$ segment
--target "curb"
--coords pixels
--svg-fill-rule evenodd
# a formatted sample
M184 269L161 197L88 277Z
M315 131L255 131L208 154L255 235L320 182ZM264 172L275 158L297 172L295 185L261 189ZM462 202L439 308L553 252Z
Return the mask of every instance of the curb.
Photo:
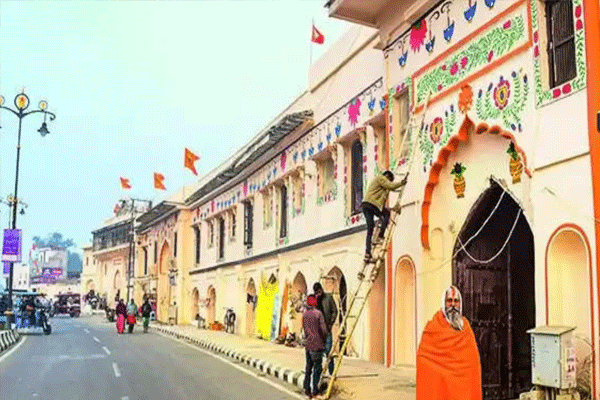
M264 373L271 376L293 385L302 390L304 381L304 371L295 371L288 369L264 360L253 358L250 356L205 340L196 339L167 328L160 326L151 326L151 328L176 338L185 340L199 347L225 355L234 360L247 365Z
M20 338L20 334L13 330L8 330L10 331L0 331L0 352L2 352L13 346Z

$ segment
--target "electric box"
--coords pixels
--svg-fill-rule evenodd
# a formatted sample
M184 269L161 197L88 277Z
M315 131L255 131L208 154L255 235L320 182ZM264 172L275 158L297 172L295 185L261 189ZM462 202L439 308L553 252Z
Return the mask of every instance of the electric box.
M560 389L570 389L576 387L576 358L574 338L573 332L576 327L558 326L541 326L527 331L531 336L532 378L532 384Z

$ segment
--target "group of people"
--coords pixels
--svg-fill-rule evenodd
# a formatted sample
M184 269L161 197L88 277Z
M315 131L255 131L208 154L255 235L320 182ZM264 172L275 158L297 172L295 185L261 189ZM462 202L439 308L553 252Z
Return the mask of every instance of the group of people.
M135 325L137 321L137 317L141 315L142 316L144 333L146 333L148 330L152 308L147 297L139 310L137 306L133 298L132 298L127 306L123 299L119 299L115 309L116 319L116 324L117 332L120 334L124 333L126 321L128 325L128 333L132 333Z
M333 340L332 329L338 314L337 306L331 294L325 293L321 284L317 281L313 286L313 293L307 297L306 309L302 318L302 323L305 339L306 366L305 370L304 389L306 395L310 398L317 396L320 390L319 386L323 369L323 355L328 356L332 348ZM328 363L328 371L329 375L333 374L334 366L333 358Z

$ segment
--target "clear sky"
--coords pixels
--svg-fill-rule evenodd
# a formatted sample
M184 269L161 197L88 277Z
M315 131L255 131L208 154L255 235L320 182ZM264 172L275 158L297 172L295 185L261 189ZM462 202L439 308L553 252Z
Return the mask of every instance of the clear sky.
M32 237L58 231L80 246L91 241L91 232L111 216L116 201L124 194L158 201L199 179L183 167L183 151L186 146L202 157L196 164L200 177L218 165L249 140L306 88L308 77L311 19L325 36L325 44L313 46L313 62L348 29L349 23L328 18L324 0L258 0L254 1L198 0L194 1L2 1L0 7L0 92L5 98L5 104L14 108L13 98L25 86L33 109L43 97L58 118L47 125L51 133L43 138L37 133L43 118L38 114L24 118L18 195L28 204L25 216L18 216L18 227L23 229L24 253L28 253ZM18 119L3 109L0 114L0 195L3 199L14 190L16 147ZM167 193L152 189L154 171L164 174ZM0 204L0 228L8 227L8 207ZM126 192L120 189L119 176L129 177L134 189Z

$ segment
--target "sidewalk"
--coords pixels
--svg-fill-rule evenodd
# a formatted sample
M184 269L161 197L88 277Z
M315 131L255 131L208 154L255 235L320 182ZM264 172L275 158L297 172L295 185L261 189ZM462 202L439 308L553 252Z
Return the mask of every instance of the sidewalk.
M291 383L301 389L304 377L305 354L303 348L292 348L253 338L248 338L219 331L204 330L191 326L170 326L152 323L151 328L163 333L193 342L201 347L216 351L236 360L252 366L267 374ZM383 400L395 399L400 400L415 400L415 369L405 369L387 368L382 365L355 359L345 358L336 383L337 399L344 400L356 399Z

